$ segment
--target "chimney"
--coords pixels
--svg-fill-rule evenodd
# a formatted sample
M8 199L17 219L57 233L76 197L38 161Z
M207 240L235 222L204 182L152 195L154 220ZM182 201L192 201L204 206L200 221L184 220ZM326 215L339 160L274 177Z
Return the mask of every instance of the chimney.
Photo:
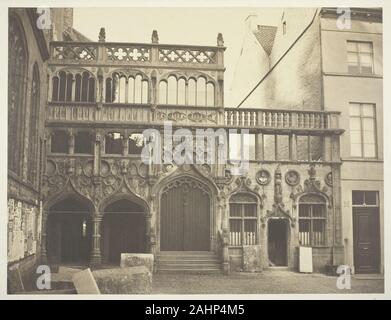
M257 30L258 26L258 15L254 13L250 14L249 14L245 20L246 28L246 30L250 31L254 31Z

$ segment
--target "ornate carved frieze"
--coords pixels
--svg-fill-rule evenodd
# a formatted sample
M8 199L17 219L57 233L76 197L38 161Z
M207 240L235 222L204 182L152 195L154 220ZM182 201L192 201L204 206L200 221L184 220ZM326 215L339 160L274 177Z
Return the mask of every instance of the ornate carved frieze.
M264 227L267 219L272 218L284 218L290 221L292 227L294 227L296 220L290 215L290 211L285 208L285 204L283 203L282 182L282 176L281 172L280 165L278 165L275 171L274 176L274 202L272 206L272 210L267 210L266 216L261 218L263 228Z
M93 175L93 161L91 158L87 159L82 157L78 158L56 158L48 159L46 165L46 171L44 176L43 193L45 198L47 199L63 191L68 188L70 190L80 194L89 199L97 206L99 205L102 200L116 193L121 191L123 187L128 188L129 191L142 198L147 199L149 192L149 187L147 182L148 172L148 167L140 161L133 161L122 159L102 159L100 165L100 171L98 175Z
M317 179L317 173L314 165L310 165L308 172L308 178L304 180L303 186L299 184L295 188L291 194L291 198L295 201L301 195L307 193L316 193L321 194L326 197L329 201L329 208L332 203L332 181L328 185L329 180L327 180L332 178L330 171L326 176L324 180L325 180L325 184L322 188L322 185L321 181ZM295 202L294 207L297 206Z

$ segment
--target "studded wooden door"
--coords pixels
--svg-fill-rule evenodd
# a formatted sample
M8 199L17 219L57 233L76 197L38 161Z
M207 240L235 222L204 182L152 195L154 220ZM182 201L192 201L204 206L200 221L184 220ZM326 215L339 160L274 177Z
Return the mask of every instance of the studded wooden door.
M197 181L187 178L182 178L175 181L166 186L161 197L160 240L160 249L164 251L210 251L210 199L208 189L202 184Z

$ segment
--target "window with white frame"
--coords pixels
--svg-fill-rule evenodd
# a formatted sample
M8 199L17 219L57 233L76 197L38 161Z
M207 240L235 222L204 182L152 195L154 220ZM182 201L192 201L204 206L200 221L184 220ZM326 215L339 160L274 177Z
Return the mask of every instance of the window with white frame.
M374 104L354 103L350 103L350 143L351 155L352 157L375 158L376 156L376 113Z
M369 42L347 41L347 48L348 70L349 73L367 74L371 74L374 72L373 63L373 43Z

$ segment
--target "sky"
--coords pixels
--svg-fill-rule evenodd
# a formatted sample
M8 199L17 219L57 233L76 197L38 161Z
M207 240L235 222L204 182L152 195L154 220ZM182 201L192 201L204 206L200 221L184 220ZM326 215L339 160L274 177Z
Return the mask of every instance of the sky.
M281 8L222 7L214 8L210 7L158 8L123 7L119 8L74 8L74 28L92 40L97 41L100 28L105 26L106 34L106 41L115 42L151 43L152 30L158 30L159 43L168 44L216 45L217 33L222 32L224 40L224 44L227 48L225 52L224 59L226 69L225 74L225 106L232 106L231 98L228 90L230 86L242 45L245 28L245 18L252 13L258 15L259 24L270 25L276 25L281 17Z

